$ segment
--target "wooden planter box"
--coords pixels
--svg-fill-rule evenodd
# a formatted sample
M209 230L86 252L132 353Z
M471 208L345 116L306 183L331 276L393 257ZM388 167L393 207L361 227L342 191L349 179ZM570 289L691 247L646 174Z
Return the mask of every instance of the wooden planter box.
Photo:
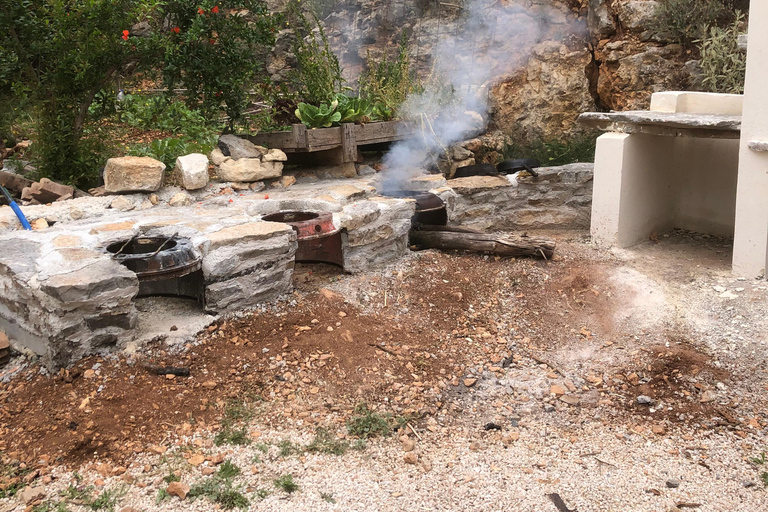
M289 157L289 161L306 160L306 158L294 158L311 153L321 153L313 156L311 160L321 163L344 163L361 161L360 147L370 145L398 141L410 136L415 132L412 124L401 121L389 121L361 124L345 123L337 127L309 129L303 124L294 124L291 131L264 133L246 137L255 144L283 150Z

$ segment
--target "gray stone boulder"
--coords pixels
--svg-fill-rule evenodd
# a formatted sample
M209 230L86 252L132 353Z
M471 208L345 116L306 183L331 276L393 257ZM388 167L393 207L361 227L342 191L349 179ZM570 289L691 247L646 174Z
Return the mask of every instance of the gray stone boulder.
M209 180L208 169L209 161L206 155L198 153L188 154L177 158L174 170L175 175L176 175L184 188L188 190L195 190L203 188L207 185Z
M623 28L631 31L640 32L649 28L656 16L658 4L655 0L620 0L616 6L618 18Z
M598 39L604 39L610 36L616 32L616 27L614 22L612 13L609 8L607 0L589 0L588 9L588 26L591 34Z
M263 162L258 158L248 158L234 159L230 158L223 162L218 166L217 173L220 179L224 181L241 182L253 182L273 178L279 178L282 174L283 164L280 162Z
M247 140L234 135L228 134L220 137L218 143L218 147L224 156L228 156L234 159L249 158L260 158L266 151Z
M125 156L127 157L111 158L107 161L104 172L105 190L110 193L141 192L154 192L161 188L163 181L163 175L166 165L159 161L149 157Z

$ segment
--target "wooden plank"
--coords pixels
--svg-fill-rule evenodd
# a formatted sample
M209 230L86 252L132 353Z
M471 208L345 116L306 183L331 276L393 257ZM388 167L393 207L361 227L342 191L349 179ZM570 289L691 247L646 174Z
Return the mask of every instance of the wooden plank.
M307 130L308 138L308 147L312 148L333 146L340 147L342 145L341 140L342 126L334 127Z
M292 132L294 137L294 141L297 148L308 148L308 138L306 125L302 124L293 124L292 127Z
M266 133L244 136L255 144L272 148L278 148L287 153L324 151L336 148L345 148L341 137L345 130L350 130L349 134L353 134L357 146L400 140L413 134L415 130L412 124L399 121L368 123L360 125L346 123L338 127L307 129L305 125L299 124L292 125L292 131Z
M293 131L285 131L281 132L262 133L255 135L244 135L245 138L254 144L261 146L265 146L269 148L278 148L284 150L297 149L296 142Z
M356 126L350 123L342 124L342 146L343 162L353 162L357 160Z

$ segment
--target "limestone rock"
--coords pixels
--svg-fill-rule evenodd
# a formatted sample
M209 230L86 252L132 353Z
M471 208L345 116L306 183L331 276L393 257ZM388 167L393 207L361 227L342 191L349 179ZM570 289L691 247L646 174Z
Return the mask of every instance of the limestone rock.
M296 183L296 179L294 176L286 175L277 180L270 185L274 188L287 188Z
M262 163L259 158L242 158L238 160L230 159L225 161L219 166L217 171L219 178L224 181L241 182L251 182L281 177L283 164L279 162L268 162Z
M104 172L105 190L111 193L138 192L146 191L153 192L161 188L166 165L159 161L148 157L125 156L127 157L111 158L107 161Z
M246 139L230 134L220 136L218 143L218 147L221 151L223 155L236 159L248 158L249 159L262 157L263 151L258 147Z
M688 68L683 63L686 57L684 49L678 45L670 45L661 47L651 44L634 45L623 42L602 44L597 47L596 58L602 61L597 82L597 92L603 105L607 108L618 111L647 109L650 105L651 93L661 90L686 90L695 80L695 67Z
M612 14L609 9L607 0L589 0L588 11L588 26L592 35L597 39L604 39L615 33L616 29Z
M44 499L46 496L45 488L41 486L37 486L33 487L29 486L21 490L19 493L20 498L23 503L28 505L38 500Z
M219 166L226 160L230 158L222 153L222 151L218 147L213 149L209 156L210 160L214 165Z
M623 28L632 31L639 32L647 29L654 19L658 4L656 0L620 0L615 6L619 20Z
M113 200L110 204L110 208L123 212L132 210L135 208L135 204L127 198L123 196L119 196Z
M546 41L535 46L526 66L519 72L492 88L490 99L495 111L494 120L498 129L520 142L556 137L564 133L571 133L580 129L575 120L581 112L596 110L594 101L590 93L589 82L585 70L593 59L587 48L572 51L559 42Z
M249 189L255 192L260 192L264 190L265 190L266 186L264 182L262 181L258 181L250 184Z
M30 227L31 225L32 229L36 231L43 230L49 227L49 225L45 218L39 218L30 222Z
M169 206L175 207L180 206L188 206L191 202L190 197L187 193L183 192L179 192L172 197L169 201Z
M203 188L208 184L209 175L208 174L208 159L205 155L198 153L188 154L177 158L174 170L184 188L188 190L195 190Z
M166 489L167 493L172 496L176 496L183 500L185 499L190 489L189 486L180 482L171 482Z
M262 162L270 162L274 161L279 162L283 162L287 161L287 156L282 150L278 149L270 149L262 158Z

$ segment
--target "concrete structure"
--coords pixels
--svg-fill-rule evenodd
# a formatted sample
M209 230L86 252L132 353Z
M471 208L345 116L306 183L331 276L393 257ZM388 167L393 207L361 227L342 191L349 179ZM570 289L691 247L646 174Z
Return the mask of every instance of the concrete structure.
M595 166L595 180L592 206L591 233L594 241L603 246L629 247L674 227L733 237L738 164L740 117L733 112L738 112L739 101L731 95L715 95L699 93L656 93L651 103L661 111L588 114L582 115L581 122L609 131L598 139ZM695 108L702 112L689 112Z
M751 2L747 59L747 64L741 144L739 158L739 171L738 198L736 206L736 225L734 241L733 270L738 274L751 277L763 274L768 266L768 151L768 93L765 85L768 81L768 2Z
M768 94L764 91L768 78L768 2L753 2L751 6L747 58L745 96L682 92L654 93L650 112L595 113L582 115L581 122L610 132L598 138L591 226L592 239L600 245L627 247L647 239L651 234L675 227L734 237L733 270L740 275L752 277L764 276L768 263Z

